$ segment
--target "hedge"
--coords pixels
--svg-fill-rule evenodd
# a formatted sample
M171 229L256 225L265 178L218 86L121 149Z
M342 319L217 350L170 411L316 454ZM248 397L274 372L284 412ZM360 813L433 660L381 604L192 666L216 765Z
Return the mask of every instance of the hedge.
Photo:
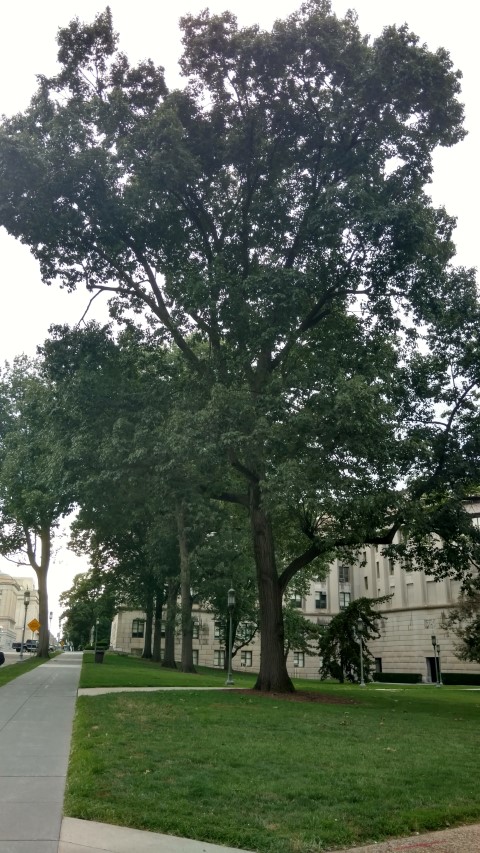
M373 675L373 680L377 682L388 683L422 683L422 675L415 673L402 673L397 672L393 673L385 672L375 672Z
M446 685L480 685L480 673L463 673L459 672L451 673L442 673L442 682Z

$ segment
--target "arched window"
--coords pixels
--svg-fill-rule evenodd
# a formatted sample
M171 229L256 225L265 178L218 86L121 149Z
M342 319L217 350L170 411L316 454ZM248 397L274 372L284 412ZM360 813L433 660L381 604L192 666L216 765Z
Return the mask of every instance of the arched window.
M144 630L145 620L141 619L134 619L132 622L132 638L144 638Z

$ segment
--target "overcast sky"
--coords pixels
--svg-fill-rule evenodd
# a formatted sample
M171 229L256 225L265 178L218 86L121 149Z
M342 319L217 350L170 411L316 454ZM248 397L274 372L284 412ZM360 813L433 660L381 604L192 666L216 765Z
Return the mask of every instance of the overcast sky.
M478 38L475 18L476 4L469 0L458 0L453 4L444 0L359 0L351 3L333 0L333 10L342 16L348 8L357 9L361 31L376 36L385 25L407 23L432 50L440 46L448 48L455 66L463 71L462 99L466 107L467 138L455 148L439 152L435 159L435 178L430 190L435 203L444 205L458 220L456 239L459 263L469 266L479 266L480 250L476 212L480 190L478 163L480 148L480 101L478 97ZM53 74L56 69L56 31L75 16L89 22L108 5L93 0L26 0L15 2L2 3L2 24L0 34L0 114L10 115L25 108L36 86L35 74ZM82 315L89 299L82 291L73 295L41 283L36 262L27 249L0 230L0 274L1 290L0 327L0 364L23 352L34 356L36 346L44 341L51 323L76 323ZM300 5L292 0L265 1L247 0L178 0L170 4L162 0L110 0L115 29L120 33L120 47L133 63L148 57L165 67L167 83L170 87L181 84L177 66L181 48L178 18L187 12L196 13L207 6L216 13L228 9L236 13L241 24L257 23L268 28L274 19L286 16ZM58 594L70 586L75 573L84 568L84 563L73 557L62 544L52 566L49 586L50 608L54 611L53 628L57 630ZM19 575L27 572L3 561L0 570ZM97 300L96 317L106 319L106 310Z

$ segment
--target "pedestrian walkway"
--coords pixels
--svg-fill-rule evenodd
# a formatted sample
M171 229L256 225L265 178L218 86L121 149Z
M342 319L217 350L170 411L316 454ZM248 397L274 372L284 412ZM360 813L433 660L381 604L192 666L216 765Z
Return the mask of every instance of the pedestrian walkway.
M64 793L70 746L72 724L82 657L81 653L65 653L5 684L0 691L0 853L57 853L61 827Z

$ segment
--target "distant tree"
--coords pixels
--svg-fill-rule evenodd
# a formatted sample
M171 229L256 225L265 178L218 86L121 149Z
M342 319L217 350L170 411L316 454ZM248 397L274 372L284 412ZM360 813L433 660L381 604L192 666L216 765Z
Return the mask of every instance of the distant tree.
M464 586L456 606L449 611L442 620L442 628L447 631L453 633L457 640L455 654L462 660L480 663L480 580L476 574Z
M359 637L362 636L364 678L368 680L373 661L367 642L380 637L379 626L385 617L378 613L375 609L378 605L388 601L391 596L385 596L375 599L363 598L355 599L343 610L333 617L329 624L320 628L320 636L318 646L318 650L321 661L320 674L321 679L334 678L343 683L346 680L354 682L360 680L360 652Z
M38 364L19 357L11 367L6 367L0 375L0 553L18 564L31 566L37 576L39 596L39 620L40 624L38 657L48 657L49 643L48 597L47 582L55 531L60 521L71 512L74 496L66 475L67 461L62 444L56 440L53 413L55 409L53 387L41 375Z
M319 637L321 634L321 626L314 623L297 610L290 600L284 607L285 645L285 660L292 650L300 652L309 656L315 656L318 652L317 648Z
M115 593L104 574L100 575L99 571L91 571L86 573L76 575L71 588L62 593L59 600L61 605L64 609L61 615L64 638L76 648L82 648L94 641L95 636L99 646L109 647L111 623L116 608Z

